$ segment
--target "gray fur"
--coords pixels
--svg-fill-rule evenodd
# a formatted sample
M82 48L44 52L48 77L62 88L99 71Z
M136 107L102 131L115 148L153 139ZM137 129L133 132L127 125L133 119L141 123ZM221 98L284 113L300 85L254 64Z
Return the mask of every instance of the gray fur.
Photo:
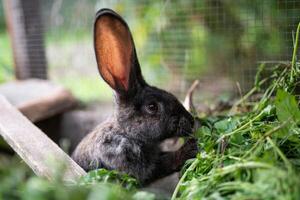
M132 60L132 69L130 73L129 86L129 90L125 92L123 88L115 89L116 95L116 102L117 108L112 118L101 124L92 132L85 137L76 148L72 156L77 163L87 171L99 168L114 169L126 173L135 177L143 184L148 183L156 179L167 175L180 169L186 160L195 156L197 152L197 147L196 140L190 138L182 148L175 152L161 152L159 145L165 139L176 136L183 137L191 135L194 121L192 116L185 109L175 96L163 90L148 85L142 77L138 61L135 56ZM122 18L111 10L105 9L97 13L96 20L104 15L113 17L119 20L128 28L126 23ZM149 106L155 104L155 111L149 111ZM134 54L136 57L135 49Z

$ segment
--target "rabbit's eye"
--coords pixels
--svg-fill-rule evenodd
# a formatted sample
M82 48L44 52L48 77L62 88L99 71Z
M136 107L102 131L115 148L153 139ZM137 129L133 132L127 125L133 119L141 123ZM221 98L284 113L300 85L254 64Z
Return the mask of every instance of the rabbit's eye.
M151 114L155 114L158 110L158 105L154 102L147 104L146 107L146 111Z

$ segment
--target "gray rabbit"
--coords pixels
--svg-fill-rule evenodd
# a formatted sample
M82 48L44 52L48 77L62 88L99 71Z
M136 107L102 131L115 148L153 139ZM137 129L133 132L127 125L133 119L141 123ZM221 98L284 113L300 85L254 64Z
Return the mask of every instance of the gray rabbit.
M94 27L94 45L97 63L100 74L115 92L116 106L116 110L112 118L101 124L92 132L85 137L76 148L72 156L75 161L87 171L99 168L113 169L127 173L135 177L143 184L145 184L179 170L187 159L195 157L197 150L196 139L189 139L177 152L162 152L158 145L165 139L177 136L182 137L191 136L194 122L193 117L172 94L147 84L143 78L137 57L133 40L127 24L118 14L109 9L102 9L97 12Z

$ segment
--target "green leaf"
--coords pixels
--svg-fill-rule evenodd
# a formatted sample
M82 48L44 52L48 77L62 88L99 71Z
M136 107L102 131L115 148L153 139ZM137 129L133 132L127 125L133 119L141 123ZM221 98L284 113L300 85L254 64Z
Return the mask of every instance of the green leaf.
M210 136L211 134L211 130L206 126L202 126L195 132L197 133L195 133L197 138L202 138L206 136Z
M285 122L286 120L290 120L296 124L299 123L300 119L300 110L299 110L295 96L292 95L287 92L282 90L278 90L277 93L275 101L276 111L277 116L279 121L281 122Z
M230 142L237 144L239 144L240 145L245 143L245 139L242 134L243 133L238 132L240 133L234 134L230 137Z
M108 183L112 183L116 184L121 185L127 189L130 190L137 188L139 185L136 179L133 178L126 174L124 174L114 170L109 170L101 168L99 169L93 170L89 172L88 173L88 174L82 177L79 183L81 185L87 185L96 184L100 182Z
M224 119L215 123L215 125L214 125L218 132L222 134L231 132L232 131L237 128L239 124L240 118L236 117L229 117L231 118Z

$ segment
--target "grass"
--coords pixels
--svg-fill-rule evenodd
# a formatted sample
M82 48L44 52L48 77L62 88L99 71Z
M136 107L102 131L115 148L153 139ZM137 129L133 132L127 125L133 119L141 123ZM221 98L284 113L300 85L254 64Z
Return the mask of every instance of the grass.
M267 69L265 66L260 68L256 77L255 86L252 90L238 101L227 115L219 116L211 116L201 119L202 123L202 127L198 130L197 134L201 151L196 158L188 163L180 180L172 196L172 200L179 199L300 199L300 123L299 94L295 93L300 85L299 80L300 74L299 65L296 61L297 47L300 23L299 25L295 42L291 65L278 64ZM248 99L256 92L260 92L264 91L262 96L258 101L252 102ZM269 73L269 81L258 80L262 73ZM241 110L246 110L246 112L241 112Z
M226 116L219 116L209 117L202 119L202 126L197 133L201 152L194 161L190 161L179 182L173 195L172 199L218 199L260 199L300 199L300 176L299 171L300 167L299 163L300 159L300 111L295 96L279 88L278 89L275 99L269 99L261 111L253 111Z

